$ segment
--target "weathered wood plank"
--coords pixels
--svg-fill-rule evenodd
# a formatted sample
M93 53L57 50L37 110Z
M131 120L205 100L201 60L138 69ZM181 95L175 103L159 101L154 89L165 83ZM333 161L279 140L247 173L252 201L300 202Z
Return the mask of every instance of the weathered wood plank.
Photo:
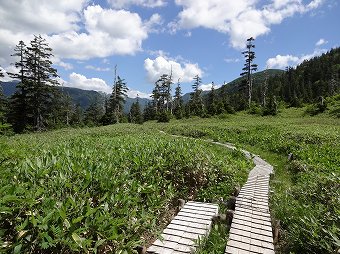
M209 233L212 223L212 217L218 214L218 205L189 201L184 206L162 233L161 238L156 240L147 250L147 253L161 254L168 253L175 254L192 253L197 246L198 239L205 237Z
M271 221L268 203L269 198L268 194L269 190L269 176L273 171L273 167L256 155L253 160L256 165L249 174L248 179L244 186L242 187L236 200L234 216L232 222L226 249L225 250L225 254L274 254L274 250L273 241Z

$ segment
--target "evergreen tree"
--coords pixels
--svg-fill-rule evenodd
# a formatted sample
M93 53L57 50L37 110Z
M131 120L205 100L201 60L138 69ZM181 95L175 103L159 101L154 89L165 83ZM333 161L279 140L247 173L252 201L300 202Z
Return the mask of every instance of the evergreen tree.
M246 78L246 83L243 83L243 86L246 86L248 91L248 107L250 107L252 99L252 91L253 85L252 76L252 72L257 70L257 64L253 64L253 62L255 58L255 53L252 49L256 47L253 43L254 39L252 36L251 38L247 39L247 50L242 52L245 58L245 62L244 67L242 70L245 71L240 74L241 76Z
M148 102L145 106L143 112L143 117L144 121L153 120L157 119L156 118L156 112L154 102Z
M214 85L214 82L212 82L212 87L210 93L208 94L207 107L208 114L213 115L215 115L217 112L217 97Z
M16 86L17 89L10 99L10 103L11 107L9 113L9 121L12 125L15 132L20 133L24 131L29 125L33 126L33 119L32 108L29 107L28 102L29 96L28 92L29 88L29 77L30 73L27 64L28 59L27 58L27 47L23 41L19 41L18 45L14 49L14 54L10 55L19 59L13 64L19 71L19 73L13 73L9 72L8 75L12 78L20 81Z
M52 121L55 128L58 128L71 125L71 118L74 112L74 107L72 99L70 95L59 90L56 90L52 99L52 104L56 106L52 109L51 117L51 121Z
M138 124L142 124L143 122L143 115L142 115L140 106L139 102L139 98L137 96L137 100L136 102L132 104L129 114L129 122Z
M47 122L47 118L53 106L51 102L54 90L54 86L59 84L55 78L58 77L56 69L52 67L52 63L50 58L53 57L52 50L48 45L45 39L38 35L30 42L30 46L27 49L27 62L26 64L30 74L28 84L28 91L29 95L28 102L33 110L34 130L40 130L44 129Z
M103 107L99 101L97 97L89 106L85 111L85 116L84 121L87 126L96 126L101 125L101 121L104 114Z
M13 125L13 129L17 132L21 132L30 126L35 130L41 130L45 128L54 106L52 102L55 95L55 85L59 85L56 79L58 77L57 70L52 67L51 57L53 57L52 50L48 45L45 39L38 35L30 42L30 46L28 48L21 40L16 47L13 56L20 58L14 65L19 69L19 73L9 73L10 76L20 81L18 86L19 90L11 97L11 111L9 115L9 119Z
M183 104L182 94L179 79L177 85L177 86L175 90L175 95L173 104L174 107L173 112L175 116L177 119L181 119L183 117L183 113L184 109Z
M113 90L111 95L109 101L107 108L107 111L105 112L106 116L103 117L107 120L107 124L115 123L119 123L123 116L123 113L124 105L127 94L128 89L126 85L125 81L118 76L113 86Z
M269 77L268 72L268 68L266 68L265 75L265 80L262 86L262 106L265 107L266 105L266 99L268 88L268 81Z
M165 111L167 112L172 111L171 107L172 99L171 94L172 76L167 74L164 74L160 76L160 77L155 83L155 87L152 93L153 103L157 114Z
M278 111L278 107L277 102L275 95L271 94L269 97L269 101L268 102L264 108L263 113L263 115L277 115Z
M79 103L74 106L71 116L70 123L73 126L82 126L83 124L83 114L84 114L82 109Z
M196 75L193 80L194 80L192 87L194 91L190 95L191 97L189 102L190 108L190 113L191 115L202 116L204 111L204 107L203 100L201 95L202 91L202 90L198 88L201 86L202 82L201 77L200 79L199 75Z

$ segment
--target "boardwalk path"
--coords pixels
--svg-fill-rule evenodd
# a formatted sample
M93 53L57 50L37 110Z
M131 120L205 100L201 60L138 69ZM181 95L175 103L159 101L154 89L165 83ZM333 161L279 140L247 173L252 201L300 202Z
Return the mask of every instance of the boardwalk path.
M252 159L256 166L250 171L246 184L242 187L240 192L236 199L236 203L234 216L229 234L229 238L225 252L225 254L274 254L274 248L270 213L268 205L269 179L270 176L273 172L273 167L258 156L252 156L248 151L242 150L248 159ZM225 146L231 149L237 149L231 144L225 144L214 142L213 143Z
M274 254L271 220L268 204L269 178L273 171L273 167L258 156L252 156L248 151L242 150L245 154L247 158L252 159L256 166L250 171L248 179L246 183L241 189L236 201L234 217L232 222L226 249L224 254ZM218 211L218 205L194 202L188 202L180 212L168 226L164 231L162 235L163 240L158 240L148 249L147 253L161 253L165 254L186 253L191 253L195 250L196 244L196 240L200 237L208 234L210 230L212 216L216 215ZM231 144L226 144L215 142L211 142L232 149L237 149Z

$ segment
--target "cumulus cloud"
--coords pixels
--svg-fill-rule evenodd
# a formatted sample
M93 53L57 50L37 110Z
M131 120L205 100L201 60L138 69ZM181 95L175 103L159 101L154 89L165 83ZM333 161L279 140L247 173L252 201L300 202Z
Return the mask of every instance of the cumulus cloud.
M99 78L88 78L83 75L74 72L70 74L68 82L65 82L65 86L79 88L79 89L88 90L100 91L101 92L110 93L112 92L112 88L103 80Z
M51 2L47 0L12 0L10 1L1 1L0 10L0 21L1 27L6 28L15 33L24 31L27 33L41 33L45 34L62 32L70 30L75 30L79 29L77 24L80 20L80 12L83 7L89 0L60 0Z
M56 54L65 58L71 58L83 60L89 59L95 57L105 57L116 54L118 55L133 54L141 50L142 41L146 39L148 35L146 27L138 14L123 10L103 9L100 5L95 6L88 6L84 11L84 21L87 32L88 33L72 31L53 35L49 38L50 45L55 49Z
M114 8L119 9L123 8L127 8L133 5L136 5L145 7L150 8L161 7L166 5L166 1L164 0L107 0L108 3Z
M320 46L328 43L329 42L322 38L317 42L316 43L315 45L317 46Z
M299 57L291 55L278 55L273 58L269 58L266 63L269 69L270 68L276 68L283 69L288 66L296 65L299 61Z
M202 27L216 30L230 35L230 44L235 48L243 48L246 38L260 36L270 32L271 25L281 23L284 19L292 16L297 13L304 13L317 8L323 3L323 0L315 0L311 1L307 4L303 4L301 0L274 0L269 4L264 5L257 7L259 1L255 0L240 0L236 1L230 0L207 0L203 1L191 0L175 0L175 3L183 8L178 15L176 20L170 23L169 26L173 32L182 29L193 29L198 27Z
M202 76L203 72L199 67L198 64L196 64L185 62L177 62L164 56L159 56L154 59L147 58L144 62L144 67L147 73L147 78L149 82L153 83L157 81L162 74L170 74L172 70L173 80L177 81L179 79L183 82L191 82L194 76L197 75Z
M73 69L73 65L69 63L63 61L58 57L54 56L51 60L55 66L56 65L62 67L66 70L70 70Z
M132 55L142 50L142 42L148 37L148 33L157 32L158 28L162 22L162 17L158 14L154 14L147 20L142 20L139 14L125 10L105 9L98 5L89 5L89 0L75 0L71 1L67 0L54 1L40 0L15 0L11 1L2 1L0 8L0 64L5 65L12 61L10 55L13 51L14 46L22 39L28 45L34 34L41 34L48 42L57 58L62 59L66 58L70 59L87 60L96 57L107 57L113 55ZM68 70L73 67L62 60L56 63Z
M319 56L327 51L324 49L315 49L313 53L300 56L286 55L278 55L272 58L269 58L266 63L269 69L270 68L276 68L283 69L288 66L295 66L301 63L306 60L308 60L314 57Z

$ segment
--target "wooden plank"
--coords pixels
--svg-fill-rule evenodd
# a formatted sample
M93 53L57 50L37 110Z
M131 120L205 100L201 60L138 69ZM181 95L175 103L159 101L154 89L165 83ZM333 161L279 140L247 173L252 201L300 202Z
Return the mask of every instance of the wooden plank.
M187 253L191 253L195 250L198 240L209 233L212 223L212 217L218 214L218 205L191 201L185 204L178 214L170 223L166 228L161 235L161 239L157 239L147 250L147 253L161 254L168 253L174 254Z
M272 233L271 218L270 218L268 202L269 198L269 176L273 171L273 167L256 155L253 160L256 165L249 174L248 179L244 186L242 187L236 200L234 217L233 218L229 235L229 239L225 250L225 254L274 254L273 238Z

